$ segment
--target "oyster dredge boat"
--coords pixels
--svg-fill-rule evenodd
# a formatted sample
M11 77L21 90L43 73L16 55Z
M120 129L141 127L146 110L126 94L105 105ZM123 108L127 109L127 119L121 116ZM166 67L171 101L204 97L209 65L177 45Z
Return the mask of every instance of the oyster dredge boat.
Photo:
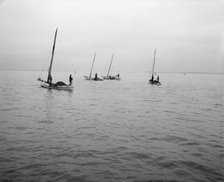
M110 75L110 71L112 63L114 57L114 53L113 53L111 58L110 65L108 71L107 76L103 76L103 79L108 80L120 80L120 75L119 74L114 76Z
M46 81L42 79L39 76L38 81L42 82L41 83L41 87L49 89L63 90L67 90L71 91L75 88L74 87L71 82L71 84L65 84L65 83L61 81L55 82L57 83L52 83L52 78L51 73L53 61L55 48L56 41L57 35L57 30L59 29L56 29L55 33L53 46L52 51L50 65L48 70L48 74L47 79Z
M152 71L151 75L152 73L151 78L149 81L149 84L156 85L161 85L161 82L159 81L159 77L157 74L157 79L155 80L154 76L156 75L154 71L155 67L156 52L156 48L154 51L154 57L152 69Z
M103 79L102 79L97 76L97 73L96 73L94 78L90 76L92 76L92 73L93 69L96 56L96 52L94 55L94 56L91 68L90 75L88 76L84 76L85 80L94 81L103 81Z

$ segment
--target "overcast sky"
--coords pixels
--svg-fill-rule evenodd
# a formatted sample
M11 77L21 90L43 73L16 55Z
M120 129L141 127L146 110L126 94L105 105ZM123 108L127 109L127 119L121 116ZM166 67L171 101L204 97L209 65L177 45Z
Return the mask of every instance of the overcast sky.
M94 70L103 72L107 71L112 53L115 54L111 72L124 71L150 72L152 65L154 48L157 48L156 72L224 72L224 35L223 31L224 13L224 4L222 0L0 0L0 69L23 69L40 70L50 60L49 56L51 52L55 30L58 27L58 34L53 67L53 71L89 71L94 53L96 52L96 60Z

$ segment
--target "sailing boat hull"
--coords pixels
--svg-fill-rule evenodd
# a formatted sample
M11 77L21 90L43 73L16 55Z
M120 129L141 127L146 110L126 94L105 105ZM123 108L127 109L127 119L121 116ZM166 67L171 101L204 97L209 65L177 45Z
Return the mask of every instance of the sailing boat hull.
M85 80L94 81L103 81L103 79L99 78L94 79L96 78L89 78L88 76L84 76Z
M155 80L153 81L149 80L149 84L156 85L161 85L161 83L160 82Z
M104 76L103 79L106 80L122 80L118 77L114 76L109 76L111 77Z
M41 83L41 87L49 89L62 90L72 91L74 88L74 86L72 85L58 85L58 86L47 84L49 83Z
M52 79L51 72L53 62L55 47L57 35L57 30L59 29L56 29L55 33L53 46L51 59L50 64L50 68L49 66L47 81L44 80L40 78L38 78L38 81L42 82L41 83L41 87L49 89L61 90L65 90L72 91L74 87L72 84L70 85L65 84L64 82L60 81L54 84L48 84L51 83Z

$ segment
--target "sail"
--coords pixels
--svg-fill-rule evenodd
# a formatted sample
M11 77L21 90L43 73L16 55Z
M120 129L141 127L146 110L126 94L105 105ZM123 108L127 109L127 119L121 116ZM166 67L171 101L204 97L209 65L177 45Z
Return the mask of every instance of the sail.
M50 66L48 72L47 84L48 83L49 83L50 78L51 74L51 72L53 61L55 48L57 33L58 27L55 32L54 41L52 51L51 59Z
M114 54L113 52L110 64L107 75L108 78L109 76L109 75L112 63L114 55Z
M93 68L96 56L96 52L95 51L94 58L92 64L90 73L89 78L91 78Z
M152 69L152 75L154 75L155 64L156 54L156 49L155 47L154 53L154 57Z

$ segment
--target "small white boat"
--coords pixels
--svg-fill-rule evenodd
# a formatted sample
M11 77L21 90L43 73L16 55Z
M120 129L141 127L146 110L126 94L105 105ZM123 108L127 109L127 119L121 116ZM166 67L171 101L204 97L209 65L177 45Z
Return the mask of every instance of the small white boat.
M103 79L106 80L121 80L120 76L119 78L119 73L118 75L112 76L113 75L107 76L103 76Z
M51 72L53 62L55 47L57 35L57 30L59 29L56 29L55 33L53 46L52 51L51 59L50 64L50 66L48 70L48 74L47 81L44 80L40 78L36 79L41 82L41 87L49 89L63 90L67 90L72 91L74 87L71 82L71 84L65 84L65 83L61 81L55 82L57 83L52 83L52 79Z
M151 81L153 80L149 80L149 84L156 85L161 85L161 83L159 81L155 80Z
M149 84L156 85L161 85L161 82L159 81L159 77L157 74L157 78L155 81L154 76L156 75L154 71L155 67L156 52L156 48L154 51L154 57L152 69L151 78L149 81Z
M102 81L104 80L100 78L96 75L98 74L96 73L94 78L90 76L92 76L92 74L93 68L96 56L96 52L94 55L94 56L91 68L90 75L88 76L84 76L85 80L94 81Z
M60 81L54 84L52 83L51 85L43 80L40 80L40 78L37 79L42 82L41 85L41 87L49 89L62 90L67 90L71 91L75 88L74 87L73 85L68 85L63 82Z
M103 79L108 80L118 80L122 79L120 78L120 74L114 75L115 76L111 75L110 76L110 71L112 63L114 57L114 53L113 53L111 58L110 65L108 71L107 76L103 76Z
M91 78L93 77L89 78L88 76L84 76L85 80L96 81L103 81L103 79L96 77L98 78Z

